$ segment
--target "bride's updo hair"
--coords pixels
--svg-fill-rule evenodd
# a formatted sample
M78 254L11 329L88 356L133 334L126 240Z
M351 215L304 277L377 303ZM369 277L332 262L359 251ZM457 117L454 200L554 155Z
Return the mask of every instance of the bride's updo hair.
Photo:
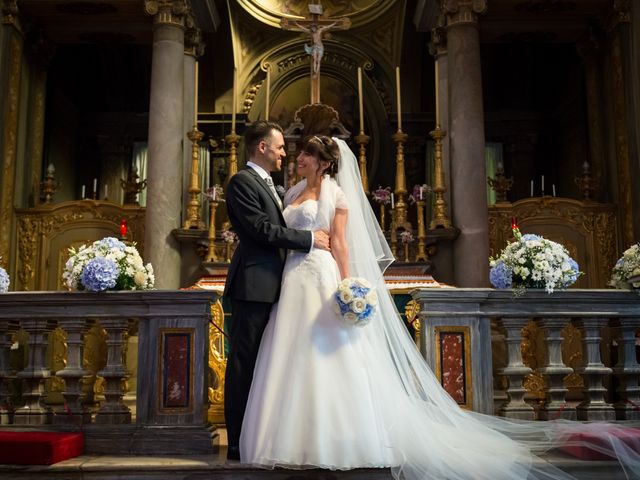
M324 161L329 162L329 167L323 172L334 178L338 171L339 151L339 146L330 137L322 135L315 135L308 138L306 145L303 147L303 151L308 154L316 157L320 161Z

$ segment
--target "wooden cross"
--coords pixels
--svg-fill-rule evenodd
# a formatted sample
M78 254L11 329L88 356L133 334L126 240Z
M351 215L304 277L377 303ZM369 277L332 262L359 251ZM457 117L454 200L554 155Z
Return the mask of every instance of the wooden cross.
M311 104L320 103L320 74L321 60L324 53L324 46L322 42L322 35L329 30L345 30L351 27L351 22L347 17L335 18L327 18L321 19L324 10L320 3L310 2L308 6L311 18L304 20L291 20L284 18L281 21L281 27L286 30L299 31L310 34L311 40L311 45L305 44L305 52L311 56Z

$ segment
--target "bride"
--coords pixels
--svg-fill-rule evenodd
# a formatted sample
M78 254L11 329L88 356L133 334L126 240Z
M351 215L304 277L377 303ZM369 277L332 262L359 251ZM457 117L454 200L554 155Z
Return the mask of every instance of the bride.
M342 140L316 135L309 140L298 158L298 174L305 178L286 193L284 215L288 228L330 231L332 252L315 249L309 253L289 252L284 271L280 298L273 308L260 347L239 443L242 462L262 467L349 469L361 467L391 467L395 478L413 479L479 479L572 478L534 455L567 441L576 428L584 430L590 426L558 422L518 422L462 410L441 386L420 355L402 323L384 283L383 272L394 259L362 189L357 163L353 153ZM344 325L333 311L334 295L340 280L351 276L365 278L376 287L379 298L377 313L365 327ZM640 475L639 460L624 444L612 443L590 447L619 458L627 475Z

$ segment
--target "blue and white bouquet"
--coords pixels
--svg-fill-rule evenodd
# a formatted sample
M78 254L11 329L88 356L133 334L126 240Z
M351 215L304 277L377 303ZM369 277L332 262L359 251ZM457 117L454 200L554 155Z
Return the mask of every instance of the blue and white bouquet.
M73 248L69 249L70 257L66 264L62 277L66 286L72 290L84 290L96 292L108 290L144 290L153 288L155 279L151 263L144 265L142 260L135 246L126 244L114 237L107 237L101 240L96 241L90 246L81 246L77 251Z
M612 270L612 274L609 285L619 289L640 289L640 242L628 248L618 260Z
M10 278L8 274L4 268L0 266L0 293L5 293L8 291L10 284Z
M350 325L363 326L367 324L375 312L378 302L377 294L374 287L365 279L357 277L349 277L341 281L334 296L336 302L334 306L336 314L345 324Z
M574 283L581 274L578 264L572 259L564 246L534 234L521 234L518 228L513 229L516 241L508 243L497 259L490 258L490 281L495 288L513 288L519 290L530 288L539 288L551 293L556 289L563 289Z

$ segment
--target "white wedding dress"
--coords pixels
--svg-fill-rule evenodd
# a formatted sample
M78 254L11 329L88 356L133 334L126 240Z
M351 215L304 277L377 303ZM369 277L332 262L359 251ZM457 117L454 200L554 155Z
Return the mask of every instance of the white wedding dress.
M285 266L280 300L273 308L261 343L241 433L240 448L242 462L262 467L350 469L360 467L391 467L395 478L410 480L441 479L477 479L496 480L570 478L566 473L537 458L533 452L541 452L566 441L572 431L590 429L581 424L554 422L516 422L462 410L444 390L420 355L404 326L386 289L382 273L390 258L388 247L360 186L356 160L344 142L338 141L341 147L340 186L326 176L322 183L319 201L308 200L297 205L290 205L304 187L304 181L293 187L285 199L284 217L289 227L310 230L329 228L336 208L347 208L349 212L347 228L351 275L364 277L376 286L379 296L378 312L366 327L345 326L333 311L333 297L340 279L338 267L330 253L315 249L311 253L289 252ZM599 450L620 458L629 474L638 474L640 461L633 452L623 452L624 445L612 444Z

